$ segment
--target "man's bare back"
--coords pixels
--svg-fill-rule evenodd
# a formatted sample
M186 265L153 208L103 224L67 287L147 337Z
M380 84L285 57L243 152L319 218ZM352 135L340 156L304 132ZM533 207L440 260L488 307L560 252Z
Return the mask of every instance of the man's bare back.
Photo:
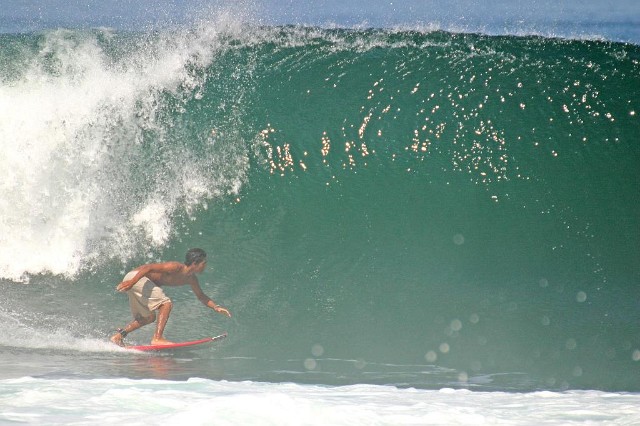
M191 285L195 278L193 274L188 271L188 267L181 263L177 262L168 262L164 264L169 267L163 271L156 271L147 273L146 276L159 286L174 286Z
M141 277L146 277L158 286L173 286L192 285L198 281L194 274L202 271L206 265L206 260L201 268L200 265L191 266L187 266L179 262L172 261L168 262L143 265L135 269L138 273L131 279L120 283L116 288L119 291L126 291L134 285Z

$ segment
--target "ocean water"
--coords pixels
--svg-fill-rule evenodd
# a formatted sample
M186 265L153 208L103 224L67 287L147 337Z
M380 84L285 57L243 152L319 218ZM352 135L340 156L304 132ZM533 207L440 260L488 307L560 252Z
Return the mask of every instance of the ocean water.
M0 35L0 291L0 423L65 424L121 423L268 424L560 424L583 423L633 424L640 422L640 298L640 168L640 49L637 44L597 39L399 29L355 29L253 25L225 18L185 28L135 32L106 29L59 29ZM186 287L166 290L175 303L165 334L176 341L229 332L229 338L203 348L159 354L132 353L109 344L107 336L130 320L126 297L113 289L127 271L145 262L181 259L190 247L203 247L209 254L209 268L199 277L204 292L233 312L230 320L202 306ZM152 325L129 335L128 342L149 341Z

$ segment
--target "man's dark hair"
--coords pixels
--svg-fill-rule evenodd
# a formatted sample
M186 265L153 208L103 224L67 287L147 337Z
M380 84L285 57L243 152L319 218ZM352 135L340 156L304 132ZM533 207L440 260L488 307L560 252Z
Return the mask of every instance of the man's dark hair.
M186 254L185 261L185 265L188 266L199 263L205 260L207 255L203 249L197 248L193 248L188 250Z

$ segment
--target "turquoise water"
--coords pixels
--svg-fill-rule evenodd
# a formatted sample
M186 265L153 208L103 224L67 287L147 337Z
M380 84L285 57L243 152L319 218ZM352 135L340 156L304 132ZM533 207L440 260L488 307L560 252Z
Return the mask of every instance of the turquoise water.
M640 181L639 171L640 51L637 45L603 41L405 31L242 26L229 23L181 31L146 33L58 30L33 35L0 35L0 139L3 145L0 211L0 284L4 297L0 309L0 354L4 387L28 375L56 386L69 378L90 387L93 380L201 378L212 382L293 383L303 386L379 385L397 390L471 389L485 392L585 391L638 392L640 351L638 320ZM166 290L175 304L166 332L168 339L181 340L228 332L230 337L205 349L172 355L130 355L106 342L110 333L130 320L126 298L113 290L126 271L147 261L181 260L189 247L203 247L209 254L209 268L199 277L204 291L234 314L230 320L202 306L186 287ZM130 342L147 342L153 330L148 327L127 337Z

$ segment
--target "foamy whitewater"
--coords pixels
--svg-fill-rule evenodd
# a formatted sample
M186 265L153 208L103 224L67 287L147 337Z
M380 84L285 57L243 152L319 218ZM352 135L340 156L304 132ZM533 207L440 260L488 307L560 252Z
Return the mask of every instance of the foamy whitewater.
M0 89L0 138L3 142L3 153L0 162L4 175L0 188L5 196L0 200L3 217L0 227L0 274L7 279L22 280L27 274L45 271L71 276L86 262L98 255L101 246L117 244L107 250L126 258L141 247L133 242L138 228L157 246L167 242L170 231L169 218L179 208L188 212L223 191L237 191L245 159L240 157L226 167L237 169L228 174L218 166L216 177L206 176L208 169L217 166L219 150L210 148L196 156L178 146L152 148L162 157L170 158L170 163L148 162L144 136L154 134L159 142L167 140L167 126L158 107L162 94L185 90L197 92L202 82L186 68L206 65L216 50L217 32L204 30L197 37L184 34L158 40L128 40L134 45L115 63L97 43L113 36L109 31L102 31L95 37L67 30L49 32L39 50L14 58L10 49L5 52L4 84ZM12 69L12 61L27 62L17 76ZM181 95L177 94L175 108L181 108ZM23 259L18 265L12 260L17 257ZM11 46L11 39L7 36L5 46Z
M258 25L223 14L180 27L133 31L106 28L64 29L55 27L34 33L5 31L0 38L0 424L86 425L91 424L313 425L538 424L640 424L640 352L638 283L640 279L640 144L640 47L633 43L636 27L612 41L586 34L548 38L549 31L496 30L473 34L430 23L392 29ZM208 268L199 278L203 291L232 312L231 320L202 306L187 287L165 289L175 304L165 334L176 342L229 332L227 339L200 347L164 353L137 353L110 344L108 336L131 320L126 297L113 290L126 272L145 262L181 259L191 246L208 251ZM152 325L127 336L129 343L149 342Z
M136 425L159 424L230 425L351 425L355 424L378 425L479 424L637 424L639 395L579 391L558 393L544 391L521 394L475 392L445 388L437 391L403 389L387 386L358 385L339 387L327 387L311 385L215 381L194 378L179 382L123 379L82 381L62 379L56 381L28 378L5 380L0 384L3 406L2 420L6 422L59 425L96 424L129 424ZM13 396L8 402L6 395Z

